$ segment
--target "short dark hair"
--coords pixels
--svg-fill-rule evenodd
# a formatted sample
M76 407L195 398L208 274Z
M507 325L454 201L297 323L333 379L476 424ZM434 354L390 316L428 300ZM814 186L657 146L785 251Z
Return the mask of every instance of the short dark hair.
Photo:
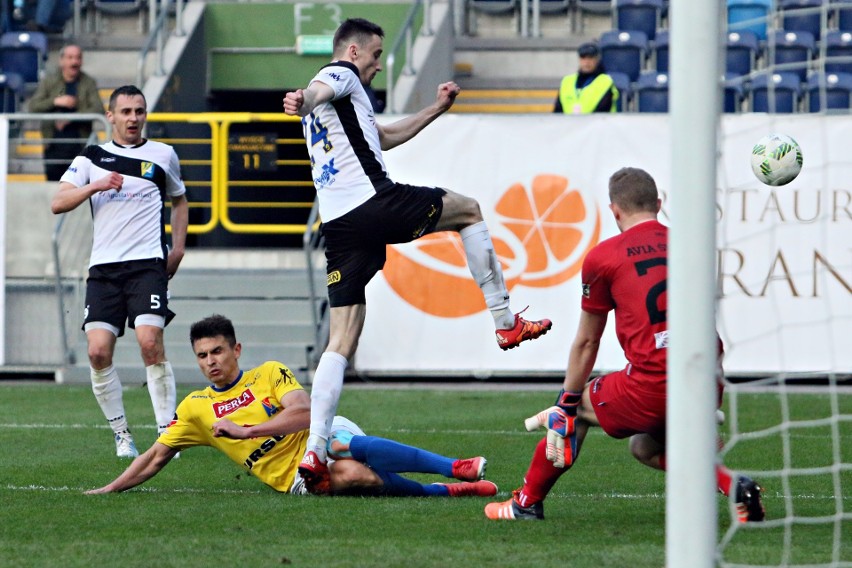
M639 168L625 167L612 174L609 181L609 197L611 202L625 211L630 213L644 211L657 213L658 191L654 180L650 174Z
M214 314L192 324L190 330L190 341L193 348L196 341L203 338L214 338L219 336L223 336L230 346L234 347L237 342L233 324L229 318L219 314Z
M335 33L333 41L334 53L337 54L344 49L349 42L353 41L360 46L364 45L375 35L384 38L384 31L379 25L362 18L351 18L342 22Z
M125 85L115 89L111 94L109 99L108 108L112 113L115 109L115 105L118 97L122 95L131 97L134 96L141 96L148 106L144 94L139 88L134 85Z

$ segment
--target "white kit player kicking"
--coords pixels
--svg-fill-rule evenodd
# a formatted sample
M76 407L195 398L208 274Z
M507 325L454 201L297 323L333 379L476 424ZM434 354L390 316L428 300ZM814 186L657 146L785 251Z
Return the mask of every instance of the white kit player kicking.
M184 255L188 221L188 206L177 155L171 146L143 138L142 133L147 117L146 99L136 86L122 86L110 95L107 117L113 128L111 142L86 147L61 178L58 191L52 200L51 209L54 214L69 212L87 201L91 207L94 231L87 283L83 329L86 333L93 392L114 434L117 456L130 458L138 455L125 415L121 383L113 363L116 339L124 334L125 324L135 331L146 370L147 385L151 398L158 430L162 432L173 418L176 405L175 377L164 350L163 329L173 315L168 309L167 288L169 279L175 274ZM166 199L171 199L171 251L166 246L164 213Z
M460 88L453 81L439 85L435 102L419 112L388 125L377 124L366 88L380 70L384 30L372 22L359 18L343 21L333 39L333 61L321 69L307 88L286 93L283 103L285 114L301 117L310 156L325 240L330 311L330 341L316 369L311 395L311 433L300 471L309 488L328 477L325 465L326 442L342 389L345 369L355 352L366 316L365 286L384 265L387 244L408 242L435 231L456 231L460 234L470 271L483 293L485 302L494 319L498 346L505 350L545 334L552 326L551 320L528 321L510 311L509 296L491 238L476 200L443 188L413 186L392 182L386 170L381 152L407 142L452 106Z

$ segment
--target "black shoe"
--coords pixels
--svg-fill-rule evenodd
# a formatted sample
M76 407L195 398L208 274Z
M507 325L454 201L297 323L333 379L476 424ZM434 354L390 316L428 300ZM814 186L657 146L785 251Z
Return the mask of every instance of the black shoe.
M737 480L736 491L736 508L738 521L742 523L749 522L759 522L765 520L765 510L761 500L761 496L762 488L753 480L745 476L739 476Z

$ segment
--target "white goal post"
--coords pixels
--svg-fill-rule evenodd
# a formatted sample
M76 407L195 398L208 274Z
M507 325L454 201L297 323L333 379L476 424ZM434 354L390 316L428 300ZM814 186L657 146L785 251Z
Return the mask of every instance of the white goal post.
M717 531L717 499L714 466L716 458L716 426L715 271L716 221L715 216L717 136L719 122L721 62L720 51L721 1L671 0L669 11L671 35L670 114L672 133L672 172L671 176L668 299L670 342L668 356L668 373L666 511L666 565L670 568L709 568L716 565Z

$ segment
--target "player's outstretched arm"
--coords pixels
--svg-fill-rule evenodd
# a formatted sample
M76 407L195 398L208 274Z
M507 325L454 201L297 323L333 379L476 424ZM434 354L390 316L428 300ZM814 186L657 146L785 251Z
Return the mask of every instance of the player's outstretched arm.
M599 348L602 335L606 326L607 313L597 314L581 310L580 320L577 333L570 349L568 365L563 385L564 390L570 392L582 392L593 370Z
M240 426L227 419L222 419L213 424L213 432L215 437L228 437L236 439L244 439L279 435L286 435L310 428L310 398L304 390L290 391L281 398L282 410L267 421L260 424L248 426Z
M385 126L377 125L379 132L382 150L388 150L404 143L411 139L452 106L456 97L460 91L458 85L453 82L439 84L435 103L423 109L417 113Z
M103 487L86 491L85 495L121 492L141 484L156 475L179 451L156 441L146 452L136 458L125 471L110 483Z
M107 176L91 182L81 187L79 187L67 182L60 182L58 191L54 196L51 202L51 211L55 214L65 213L74 209L89 198L96 193L113 189L120 190L123 183L123 176L115 172L111 172Z

